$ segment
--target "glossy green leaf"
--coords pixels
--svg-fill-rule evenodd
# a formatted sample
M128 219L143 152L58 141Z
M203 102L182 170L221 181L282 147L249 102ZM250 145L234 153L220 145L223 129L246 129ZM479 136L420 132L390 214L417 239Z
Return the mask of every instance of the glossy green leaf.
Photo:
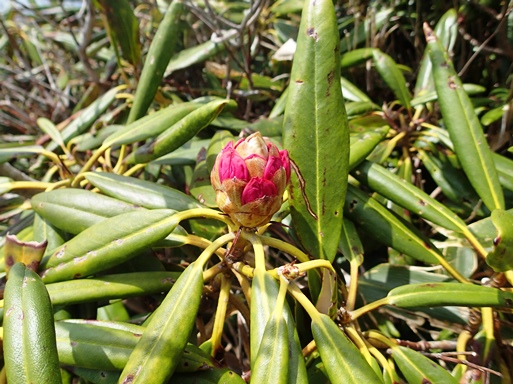
M119 376L120 371L113 371L96 369L92 369L76 367L68 366L66 368L66 372L70 372L79 377L93 384L117 384Z
M139 252L160 240L164 239L178 225L178 220L173 215L176 211L163 209L161 210L144 210L125 213L102 221L88 228L55 250L53 254L43 260L41 264L43 280L48 283L85 277L114 266L131 259Z
M387 296L386 304L395 305L402 308L430 306L451 306L486 307L513 307L513 292L503 291L499 289L471 284L466 284L447 282L439 282L437 283L431 283L413 284L400 286L391 290Z
M68 366L111 371L117 371L117 377L126 364L133 350L145 331L145 327L132 324L114 322L83 320L71 320L67 321L59 321L55 323L57 345L60 363ZM187 344L177 366L177 372L193 372L206 369L213 366L210 357L193 344Z
M194 262L189 265L176 282L173 287L159 307L154 313L141 339L134 349L120 377L120 382L141 383L164 383L172 376L178 365L178 358L182 355L195 322L201 299L203 287L202 265Z
M326 372L332 383L339 382L343 382L348 384L373 383L383 383L382 379L376 375L363 356L358 349L327 315L320 314L312 319L311 327L314 339L325 368Z
M341 251L343 255L351 264L355 264L359 267L363 262L364 249L354 225L348 218L344 218L344 224L342 228L342 234L340 240L339 246Z
M392 347L392 357L406 379L408 383L438 383L457 384L459 381L454 377L445 369L427 357L416 351L402 346Z
M421 217L445 228L460 232L466 230L466 225L460 218L444 205L432 198L426 193L378 164L367 161L364 161L352 171L352 175L358 180L371 188L372 190Z
M156 32L146 57L141 75L136 91L133 104L128 119L128 123L134 122L143 116L152 102L158 89L168 63L176 48L181 28L180 20L183 8L183 4L181 0L176 0L171 2Z
M497 235L493 241L494 249L487 254L486 258L486 263L490 266L497 272L504 272L513 269L513 215L507 211L497 209L493 211L492 210L491 219L497 230Z
M104 193L112 197L134 205L144 207L150 209L166 208L181 211L189 209L202 207L202 205L195 199L178 190L162 185L147 181L125 176L110 173L98 172L89 172L84 175L88 181Z
M133 272L131 273L110 275L94 278L74 280L59 282L46 285L51 300L53 305L65 305L106 300L123 299L130 297L156 294L169 291L178 277L180 276L180 272Z
M179 148L194 137L198 132L210 124L215 117L222 111L229 102L228 100L214 100L191 112L158 136L155 141L140 148L125 159L129 163L144 163L158 158Z
M482 128L471 101L468 96L462 88L462 84L444 50L443 46L431 29L425 23L425 31L430 59L433 65L433 74L440 107L444 121L453 143L455 152L462 167L474 188L489 210L498 209L504 209L504 198L490 150Z
M141 56L141 46L139 38L139 23L128 0L97 0L101 12L104 17L104 21L110 38L113 45L119 45L123 59L135 66L138 66Z
M455 9L451 8L442 16L436 25L434 30L436 35L438 36L446 51L452 52L456 39L458 35L457 12ZM432 74L432 66L427 49L423 56L417 76L414 93L416 98L433 92L434 94L435 89ZM415 105L412 99L412 105ZM436 100L436 92L434 96Z
M173 104L159 111L139 119L114 133L104 140L103 146L107 147L133 143L138 141L142 141L151 138L156 137L188 114L201 106L201 103L188 102L187 103Z
M513 160L510 159L497 153L492 153L492 155L499 177L500 182L503 187L508 190L513 191Z
M270 274L260 269L255 269L252 284L251 309L250 346L251 366L254 366L259 349L262 343L266 326L276 305L279 291L279 284ZM295 323L286 301L285 303L283 315L287 323L288 335L288 348L291 352L289 358L288 379L288 383L308 383L307 379L305 363L302 355Z
M252 369L251 380L251 384L266 384L270 383L283 384L288 383L289 344L288 339L288 328L287 323L284 317L280 315L271 315L264 330L259 350Z
M373 56L376 69L387 85L391 88L401 105L408 109L411 109L410 99L411 101L411 95L407 87L405 77L393 59L388 55L376 49L377 50L373 50Z
M338 245L342 223L342 208L346 187L346 177L348 170L349 146L349 134L343 99L339 83L340 73L339 44L337 27L333 3L328 0L306 2L302 17L295 56L298 60L294 60L284 121L284 147L289 150L289 154L297 174L292 173L289 199L292 218L296 234L304 248L315 258L334 259ZM308 56L308 60L301 60Z
M135 205L93 192L80 189L67 188L45 192L35 195L31 200L32 208L40 215L52 225L68 233L77 234L97 223L107 218L138 209Z
M3 346L6 377L10 383L37 383L62 384L56 345L52 306L44 285L38 275L21 263L17 263L11 269L4 293Z
M45 133L50 136L51 139L62 148L66 147L65 146L64 141L61 135L61 133L57 128L51 121L46 118L42 117L41 117L37 119L37 123L40 129Z
M357 133L351 133L350 138L350 146L349 169L351 170L367 157L385 137L389 130L388 125L371 130L367 130Z
M363 102L372 103L372 100L362 91L355 85L348 80L343 77L340 78L341 84L343 97L348 100L356 102Z
M431 264L438 264L438 258L442 257L441 255L425 236L424 236L415 228L400 219L373 198L369 196L349 184L346 198L345 213L356 223L359 228L368 233L386 245L391 247L416 259Z
M341 69L350 68L364 63L368 60L372 59L375 48L361 48L359 49L354 49L344 53L341 57Z
M196 46L189 48L183 50L174 55L171 58L165 72L165 76L168 76L175 71L186 68L192 65L200 63L205 61L226 49L226 44L230 44L229 40L235 36L237 31L234 28L223 33L223 35L218 37L216 34L213 34L210 40Z
M35 212L33 225L34 233L33 240L39 242L47 241L46 254L61 245L67 240L66 235L64 231L60 230L56 227L51 224L41 216Z
M0 148L0 164L8 161L14 158L30 156L36 154L40 154L43 150L43 146L32 145L34 146L18 146L14 147Z

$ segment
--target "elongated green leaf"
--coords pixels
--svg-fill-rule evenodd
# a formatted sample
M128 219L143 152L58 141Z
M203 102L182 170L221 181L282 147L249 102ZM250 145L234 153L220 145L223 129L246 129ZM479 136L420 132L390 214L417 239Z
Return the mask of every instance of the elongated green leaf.
M461 166L468 177L472 185L490 211L497 208L504 209L504 198L491 154L479 120L474 112L474 108L468 96L462 88L462 84L455 71L450 60L446 56L443 46L431 29L424 23L430 59L433 65L433 73L441 111L444 119L444 123L448 130Z
M252 282L251 317L250 337L251 357L251 366L254 365L260 346L262 343L266 326L276 305L279 289L279 284L270 274L260 269L256 269ZM288 348L291 353L289 357L288 374L288 383L308 383L305 364L301 352L296 326L289 307L285 301L283 315L287 323L288 335Z
M327 373L332 383L341 382L349 384L372 383L383 383L382 379L376 375L359 350L327 315L319 314L319 316L314 317L311 324L313 337Z
M143 210L130 212L106 219L88 228L55 250L53 254L41 262L43 280L48 283L79 278L93 274L119 264L132 258L139 252L158 241L165 238L178 225L178 220L172 216L175 211L163 209L150 211Z
M139 24L137 19L128 0L98 0L99 7L102 13L109 36L113 45L119 44L121 51L121 56L133 65L138 66L141 56L141 45L139 39Z
M235 36L237 32L235 29L226 31L222 36L217 36L214 34L210 40L191 48L185 49L179 52L172 57L166 69L165 74L167 76L173 72L207 60L213 56L225 50L226 44L230 44L229 40Z
M122 299L134 296L139 296L155 294L168 291L180 275L180 272L134 272L124 274L108 275L96 278L75 280L59 282L46 285L51 301L53 305L66 305L105 300Z
M359 49L355 49L344 53L341 57L341 67L342 69L346 68L350 68L364 63L368 60L373 58L373 55L375 48L361 48Z
M40 154L43 150L43 147L34 145L35 146L21 146L4 148L0 148L0 164L8 161L13 158L29 156L36 154Z
M357 133L351 133L350 138L350 146L349 169L351 170L367 157L385 137L389 130L389 127L384 126L373 130L367 130Z
M476 285L445 282L439 282L437 283L429 283L405 285L392 289L388 294L386 304L395 305L402 308L430 306L457 306L480 307L513 307L513 292L503 291L498 289Z
M61 364L90 369L117 371L117 377L126 364L133 350L140 339L146 328L138 325L103 321L79 320L70 320L55 322L57 346ZM177 372L193 372L214 366L209 356L192 344L187 344L177 366Z
M378 164L367 161L364 161L354 169L352 174L356 179L370 187L373 190L381 195L407 209L411 212L421 217L445 228L461 232L466 229L466 224L455 214L448 208L431 197L423 191L387 170Z
M348 100L356 102L364 102L371 103L372 101L368 96L355 85L348 80L343 77L340 78L341 84L343 97Z
M201 106L201 103L188 102L170 106L152 114L139 119L114 133L104 140L103 145L107 147L132 143L145 140L149 138L156 137L189 113Z
M133 122L143 116L152 102L162 79L165 70L171 57L175 51L181 27L179 22L183 8L183 4L181 0L174 0L170 4L163 19L160 24L147 54L134 98L134 102L128 118L128 123Z
M252 368L251 383L258 384L265 384L269 383L284 384L288 383L288 366L289 354L288 329L286 320L281 316L271 316L265 328L257 357Z
M52 140L62 148L64 148L64 142L60 132L55 125L51 121L46 118L42 117L41 117L37 119L37 123L38 125L44 133L48 134Z
M321 0L314 2L305 2L298 38L298 43L292 70L287 104L284 121L284 147L288 149L297 174L291 176L290 199L290 208L296 233L303 246L313 257L333 260L337 250L342 222L342 209L346 188L346 178L348 170L349 146L349 134L343 99L339 85L340 73L339 44L336 20L332 1Z
M447 370L420 353L409 348L398 346L392 348L392 356L408 383L438 383L457 384L458 380L450 374Z
M411 100L411 105L416 106L421 104L425 104L429 102L436 101L438 97L436 91L434 90L422 94L422 95L418 96ZM485 87L475 84L471 84L465 83L463 85L463 89L468 95L472 95L482 93L486 91Z
M417 230L412 226L401 220L378 202L349 184L346 198L345 213L363 230L387 245L418 260L432 264L438 264L438 258L442 257L440 253L434 250L437 249Z
M31 199L31 203L34 210L52 225L68 233L77 234L91 226L107 218L138 209L135 205L106 196L80 189L67 188L45 192L36 195Z
M58 384L62 382L56 345L52 306L44 285L38 275L21 263L17 263L11 269L5 290L5 311L3 323L3 345L6 376L9 383L39 383Z
M143 163L156 159L177 149L193 138L196 134L211 123L213 119L219 115L219 114L229 102L228 100L214 100L190 113L183 118L168 129L159 135L155 141L140 148L125 159L127 163Z
M203 371L188 374L180 373L173 375L171 380L174 382L184 384L244 384L246 383L238 374L227 368L214 368Z
M497 235L493 242L494 248L486 257L486 262L496 271L504 272L513 269L513 214L503 210L494 210L491 215L493 223L497 229Z
M172 376L178 365L178 358L182 355L195 322L201 299L203 286L202 265L192 262L181 275L173 287L159 307L154 313L143 336L134 349L120 377L120 382L141 383L164 383Z
M435 33L439 38L443 45L446 51L451 52L458 36L457 11L451 8L439 20L435 27ZM414 94L416 98L431 92L435 91L432 73L432 65L427 50L426 50L422 59L420 68L419 69L415 86ZM411 105L414 105L413 100Z
M96 172L90 172L85 174L86 179L92 184L106 194L114 198L139 206L151 209L166 208L181 211L189 209L204 207L197 200L175 189L170 188L166 186L157 184L147 181L125 176L110 173Z
M406 85L406 81L401 71L393 59L388 55L376 49L373 53L374 62L377 70L380 75L393 92L399 101L405 108L410 109L411 107L410 101L411 99L411 95Z

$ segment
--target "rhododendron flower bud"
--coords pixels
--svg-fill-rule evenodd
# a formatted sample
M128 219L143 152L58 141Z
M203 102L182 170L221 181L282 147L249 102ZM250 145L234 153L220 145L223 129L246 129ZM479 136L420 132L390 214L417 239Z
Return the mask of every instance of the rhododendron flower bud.
M281 207L283 194L289 181L290 175L290 161L286 150L281 151L272 143L263 137L257 132L244 139L240 139L236 144L228 143L217 157L211 176L211 183L216 192L216 201L220 209L231 217L234 223L243 227L253 228L261 226L269 222L271 218Z

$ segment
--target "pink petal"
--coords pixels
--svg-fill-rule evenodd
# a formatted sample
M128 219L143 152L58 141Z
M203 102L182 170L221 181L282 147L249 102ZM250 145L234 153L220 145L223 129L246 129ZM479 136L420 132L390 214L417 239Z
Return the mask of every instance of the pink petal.
M290 172L291 174L290 165L290 161L287 150L283 150L279 152L281 158L282 164L286 172L286 176L287 182L287 184L290 179Z
M251 179L244 189L242 193L242 197L241 201L243 205L249 203L265 196L277 196L277 189L275 185L271 181L256 177Z
M220 183L227 179L231 179L235 178L241 180L248 181L250 177L249 178L249 173L245 163L242 157L234 150L232 141L225 146L225 147L220 154L218 168Z
M282 167L282 161L280 157L270 156L267 163L263 176L265 180L271 180L276 172Z

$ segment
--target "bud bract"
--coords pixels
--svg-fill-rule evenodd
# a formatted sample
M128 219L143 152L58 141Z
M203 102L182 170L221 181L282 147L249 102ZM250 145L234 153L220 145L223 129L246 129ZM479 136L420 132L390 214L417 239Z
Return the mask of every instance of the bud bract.
M261 226L269 222L271 218L281 207L283 195L290 178L290 161L286 150L281 151L271 142L257 132L244 139L240 139L237 143L229 142L217 156L211 175L211 183L216 192L216 201L220 209L231 217L234 223L243 227L253 228Z

